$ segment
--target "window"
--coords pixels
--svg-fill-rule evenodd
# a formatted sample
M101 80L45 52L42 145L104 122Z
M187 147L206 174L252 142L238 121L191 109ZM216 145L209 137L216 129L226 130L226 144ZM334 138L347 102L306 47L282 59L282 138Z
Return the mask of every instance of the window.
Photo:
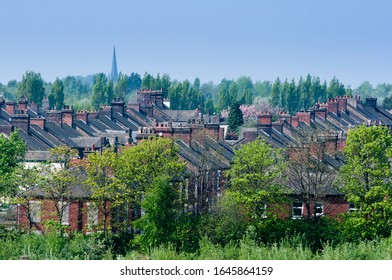
M315 206L315 213L316 217L319 217L323 215L324 214L323 211L323 204L321 203L316 203Z
M31 201L29 202L30 206L30 218L33 223L40 223L41 221L41 202L39 201Z
M69 225L69 214L70 206L68 202L59 202L58 204L60 212L62 212L62 224L65 225Z
M349 203L349 207L348 212L351 213L359 210L360 209L356 208L354 203Z
M94 203L87 202L88 213L87 214L87 223L89 227L90 227L94 226L98 224L98 208L96 204Z
M292 218L294 219L298 219L302 218L303 214L303 203L301 202L293 202L292 209Z

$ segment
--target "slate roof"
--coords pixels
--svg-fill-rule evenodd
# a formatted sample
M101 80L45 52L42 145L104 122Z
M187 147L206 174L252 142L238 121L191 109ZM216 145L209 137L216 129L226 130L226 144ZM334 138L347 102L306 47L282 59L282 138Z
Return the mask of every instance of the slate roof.
M97 134L97 131L92 128L91 126L87 125L84 121L80 120L75 120L74 123L74 125L82 130L87 134L91 136L95 136L93 135Z

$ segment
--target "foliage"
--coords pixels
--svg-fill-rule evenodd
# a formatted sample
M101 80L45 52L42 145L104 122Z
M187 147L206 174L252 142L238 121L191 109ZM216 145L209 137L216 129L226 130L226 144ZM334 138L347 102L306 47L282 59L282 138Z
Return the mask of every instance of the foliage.
M157 178L165 177L171 182L182 182L184 178L185 164L179 161L177 148L171 139L165 138L153 138L139 142L136 147L134 146L123 150L119 155L116 168L116 173L120 183L119 191L117 192L114 204L121 206L127 203L134 206L134 219L140 218L138 215L143 196L145 198L145 193L155 182Z
M389 110L391 110L392 108L392 96L388 96L390 97L387 97L383 100L382 105L383 108Z
M86 181L88 188L91 193L91 198L98 208L103 217L102 225L97 225L103 229L104 233L107 234L109 220L112 210L111 203L118 190L119 181L115 176L115 171L117 156L111 149L107 149L99 153L97 152L90 154L86 162Z
M391 186L392 180L392 171L390 161L392 154L392 135L387 127L377 126L361 126L349 131L346 141L346 147L344 151L347 164L340 169L340 178L342 185L342 190L346 195L349 202L353 203L359 210L355 213L351 213L349 219L353 226L360 231L363 238L373 238L378 235L387 236L391 235L392 225L392 190Z
M2 134L0 134L0 195L5 194L10 194L17 190L13 180L13 173L19 164L23 159L25 155L27 148L26 143L22 140L17 131L13 131L8 138Z
M329 144L329 139L319 133L315 130L310 129L305 135L306 137L302 139L297 139L297 144L288 148L288 167L286 171L289 186L296 195L296 199L303 202L307 213L306 218L307 222L312 218L315 222L320 216L317 215L317 205L323 203L331 193L336 193L335 180L337 176L337 171L335 167L331 166L328 162L330 152L328 149ZM325 208L324 209L324 214L328 214Z
M61 164L65 169L69 169L71 160L72 159L78 156L78 151L67 146L63 145L59 146L57 146L49 150L51 156L52 162L56 162Z
M179 192L178 183L174 183L170 177L166 176L160 176L146 189L145 197L142 201L142 208L144 213L139 220L135 221L135 225L138 229L143 230L144 233L139 236L139 241L143 249L144 248L148 248L170 243L174 240L174 234L176 230L176 225L181 209L181 203L179 203Z
M104 73L99 73L94 76L94 82L92 94L91 99L92 105L95 110L97 110L103 105L107 105L108 103L108 94L107 96L108 87L107 83L108 81Z
M69 207L71 203L78 195L78 191L77 186L80 186L81 178L81 169L76 167L68 169L52 169L48 168L40 186L45 195L53 204L54 209L54 213L48 213L53 214L56 219L49 222L54 228L59 230L60 234L64 234L64 231L67 227L68 222L64 221L64 217L66 217L66 211L69 211Z
M259 219L266 214L262 206L266 203L279 200L283 189L281 184L285 168L285 159L282 150L274 148L265 142L265 140L259 139L244 145L240 149L235 151L235 155L231 169L227 171L231 191L235 192L246 207L248 207L252 218Z
M114 93L114 87L113 80L110 80L108 83L106 96L107 102L107 104L109 104L113 101Z
M242 203L238 199L237 194L227 190L210 212L202 216L200 227L201 234L206 236L215 244L219 244L224 245L241 240L245 234L246 230L250 223L247 211L244 208Z
M239 102L234 102L230 108L227 121L229 128L229 130L233 131L237 131L238 128L243 124L244 124L244 120L242 111L240 110L240 106Z
M29 102L33 102L37 104L41 104L41 102L43 99L45 94L44 83L43 79L42 79L40 74L30 71L28 71L23 75L22 80L18 85L18 95L20 96L24 96Z
M53 84L51 91L51 95L48 96L50 107L59 110L63 108L64 104L64 86L62 81L57 78Z

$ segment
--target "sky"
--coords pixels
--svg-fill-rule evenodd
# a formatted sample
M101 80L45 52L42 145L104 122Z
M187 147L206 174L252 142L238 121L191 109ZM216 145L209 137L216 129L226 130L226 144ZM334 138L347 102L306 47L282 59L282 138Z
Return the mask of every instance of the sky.
M330 81L334 75L343 83L354 88L366 80L375 85L383 82L392 83L392 38L391 21L392 1L312 0L243 0L239 1L203 0L168 0L164 1L102 0L0 0L1 13L0 20L0 82L5 83L14 79L20 81L27 70L39 72L45 81L50 81L70 75L87 75L100 72L109 73L111 69L113 47L116 47L118 71L128 74L136 72L142 75L146 72L156 75L166 73L173 79L193 81L198 76L202 82L212 81L218 84L223 78L235 79L241 76L249 76L254 80L296 79L309 74Z

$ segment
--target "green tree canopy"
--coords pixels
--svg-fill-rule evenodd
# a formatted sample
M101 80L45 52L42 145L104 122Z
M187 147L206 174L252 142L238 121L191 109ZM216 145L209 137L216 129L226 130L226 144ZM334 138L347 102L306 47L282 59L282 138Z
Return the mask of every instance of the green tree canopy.
M107 92L108 85L107 87L107 79L105 74L104 73L100 73L94 76L94 82L92 95L91 99L92 105L95 110L98 110L100 106L109 104L108 103Z
M141 200L144 195L146 190L154 183L157 178L163 176L173 182L181 182L184 178L185 164L178 159L178 149L174 144L173 140L166 138L153 138L151 139L142 141L136 146L123 150L120 154L118 158L116 170L117 177L121 183L121 189L116 198L116 203L122 204L126 202L135 202L140 205Z
M53 84L51 91L51 95L53 95L53 100L54 104L49 104L53 107L59 110L63 108L64 104L64 86L62 81L57 78ZM49 103L51 100L52 99L48 97L49 98Z
M103 229L106 234L109 228L109 220L112 210L111 203L115 197L118 190L119 182L115 175L117 160L117 155L111 149L107 149L99 153L97 152L90 154L86 162L86 182L91 192L91 197L102 215L103 216L102 225L98 224L99 227Z
M21 81L18 86L18 95L21 96L25 96L26 99L30 102L35 102L36 104L40 104L43 99L45 94L44 83L43 79L41 77L40 73L36 73L31 71L27 71L23 76Z
M240 149L235 151L235 155L231 169L227 173L230 180L230 191L235 192L241 197L244 202L252 207L252 212L257 215L258 213L260 204L264 202L273 201L278 198L278 194L282 188L282 180L285 168L285 158L282 150L278 149L272 147L263 140L258 139L247 144L243 145Z
M358 213L352 215L352 221L355 221L355 226L361 230L362 237L371 238L377 235L390 236L392 227L392 170L390 160L392 156L392 135L387 127L377 126L361 126L349 131L346 142L346 147L344 153L347 164L340 169L340 178L343 192L347 195L348 202L354 203L359 210Z
M229 114L228 117L227 122L229 126L229 130L234 131L235 131L243 124L244 124L243 114L239 107L241 107L240 106L239 102L234 102L230 108Z
M8 138L0 133L0 195L4 194L9 195L13 194L17 187L13 184L13 173L21 160L24 158L27 149L27 145L21 138L17 132L12 132Z

